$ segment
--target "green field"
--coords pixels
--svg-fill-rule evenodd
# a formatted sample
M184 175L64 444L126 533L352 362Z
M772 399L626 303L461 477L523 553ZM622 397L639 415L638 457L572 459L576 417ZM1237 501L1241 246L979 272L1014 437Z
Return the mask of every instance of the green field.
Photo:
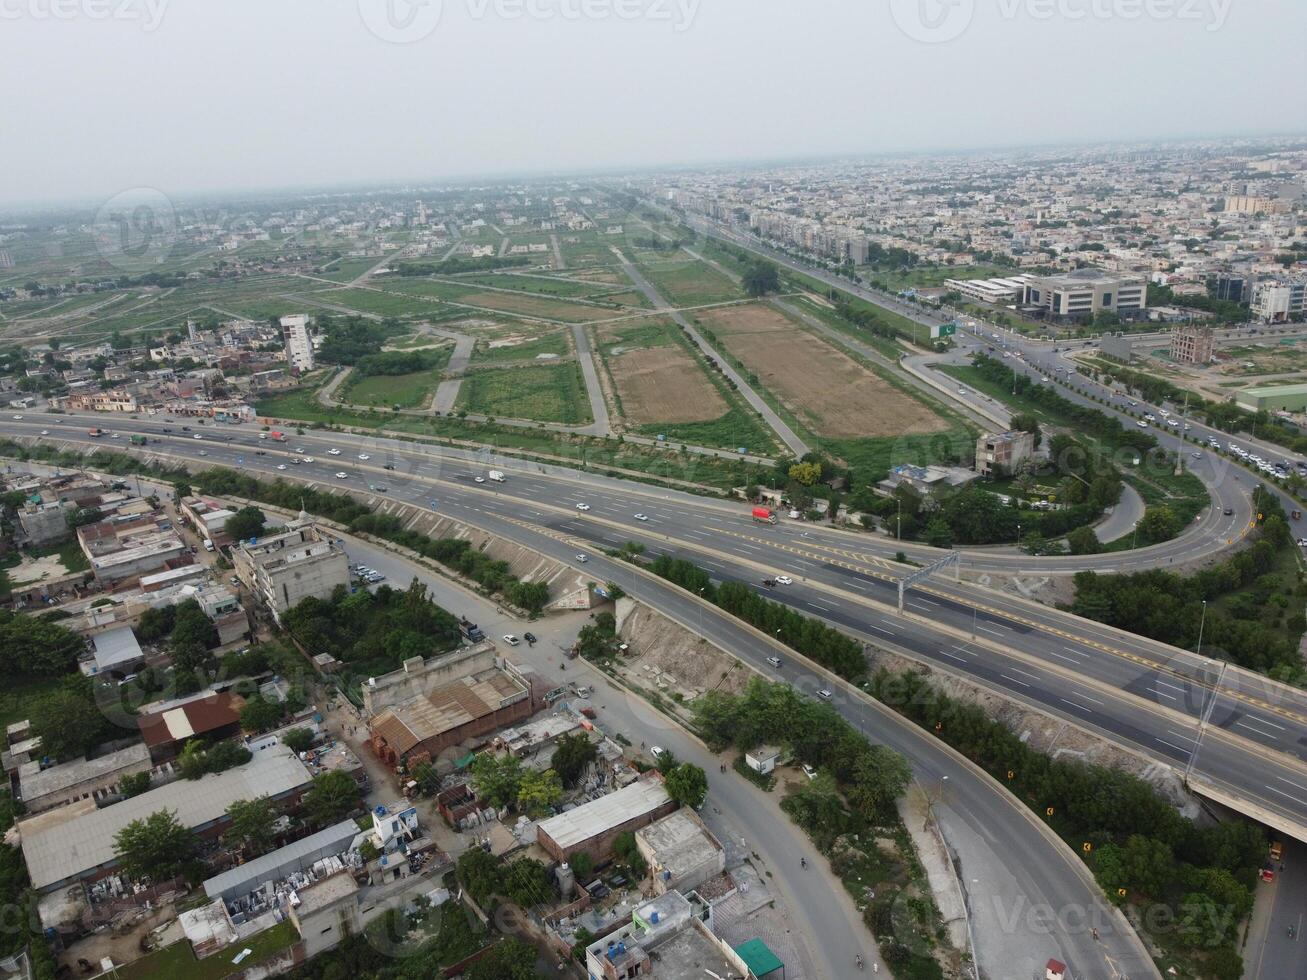
M441 379L440 369L397 375L368 377L349 384L339 395L340 400L353 404L370 407L385 407L416 408L424 406L433 394Z
M350 309L382 316L420 316L434 311L434 304L426 300L405 295L389 290L357 288L311 293L311 298L320 302L346 307Z
M456 408L492 417L519 418L575 425L593 422L579 365L574 362L561 364L511 368L495 368L473 371L464 378Z
M673 257L667 258L660 253L640 251L636 258L642 270L664 298L677 305L684 306L701 305L743 299L744 295L741 289L716 269L683 253L673 253Z
M543 354L553 354L562 357L571 354L572 350L568 336L563 330L556 330L515 345L491 347L485 342L478 343L474 350L471 360L473 364L492 363L533 359Z
M181 941L149 954L124 966L117 967L113 973L121 980L171 980L182 977L192 980L217 980L257 965L293 945L299 938L293 923L287 920L204 959L197 959L189 942ZM253 951L236 966L231 960L247 948Z

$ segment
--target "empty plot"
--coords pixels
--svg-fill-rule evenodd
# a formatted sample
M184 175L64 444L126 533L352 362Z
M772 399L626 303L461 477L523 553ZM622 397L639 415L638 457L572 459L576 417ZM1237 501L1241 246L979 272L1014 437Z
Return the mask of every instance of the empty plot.
M710 266L683 253L675 253L669 258L657 253L639 253L637 261L646 275L665 298L678 306L700 305L742 299L744 294L731 280Z
M740 361L817 435L835 438L850 438L929 433L947 429L947 424L928 407L822 339L807 332L768 305L752 304L704 313L699 318Z
M568 424L585 424L592 421L584 382L578 363L572 361L568 363L510 368L493 368L470 371L464 379L456 407L471 412L495 417L520 418Z
M636 425L678 422L699 422L719 418L729 407L700 367L682 347L677 345L628 350L609 357L608 362L626 419Z

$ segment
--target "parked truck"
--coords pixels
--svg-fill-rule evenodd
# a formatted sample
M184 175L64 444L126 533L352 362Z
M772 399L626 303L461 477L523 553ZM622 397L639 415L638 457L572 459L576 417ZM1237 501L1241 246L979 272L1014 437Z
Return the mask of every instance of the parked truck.
M458 621L458 627L461 635L470 642L479 642L485 639L485 634L479 629L478 625L470 621L464 617L460 617Z
M506 478L503 472L496 470L490 470L487 475L490 481L502 483L506 482Z
M752 511L752 517L755 522L773 524L777 524L777 517L770 509L763 507L754 507Z

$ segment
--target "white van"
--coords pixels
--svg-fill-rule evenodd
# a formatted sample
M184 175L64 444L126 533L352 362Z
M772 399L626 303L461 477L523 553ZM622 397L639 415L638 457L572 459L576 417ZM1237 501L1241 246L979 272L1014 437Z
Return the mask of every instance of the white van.
M215 547L212 541L206 539L203 544L206 551L209 552L215 552Z

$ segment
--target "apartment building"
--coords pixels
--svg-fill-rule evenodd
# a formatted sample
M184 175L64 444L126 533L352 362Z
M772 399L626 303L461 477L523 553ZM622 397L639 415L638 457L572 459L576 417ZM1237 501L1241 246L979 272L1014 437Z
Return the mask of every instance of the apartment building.
M1033 456L1035 449L1034 433L1013 430L1003 433L984 435L977 440L976 449L976 471L984 477L1000 477L1012 474L1023 461Z
M283 331L287 361L293 371L304 373L312 370L315 363L313 346L308 324L308 316L304 314L294 314L280 318L280 325Z
M265 602L276 618L306 597L328 598L336 587L348 585L348 558L332 533L313 524L302 512L300 518L288 525L283 532L237 545L231 550L235 574L251 592Z
M1114 312L1127 319L1138 315L1146 308L1147 284L1143 278L1116 275L1092 268L1083 268L1058 276L1031 276L1027 288L1027 301L1030 305L1043 308L1051 318L1068 320L1089 317L1099 312Z
M1254 317L1263 323L1283 323L1303 316L1307 311L1307 279L1275 279L1258 282L1252 287L1250 308Z

